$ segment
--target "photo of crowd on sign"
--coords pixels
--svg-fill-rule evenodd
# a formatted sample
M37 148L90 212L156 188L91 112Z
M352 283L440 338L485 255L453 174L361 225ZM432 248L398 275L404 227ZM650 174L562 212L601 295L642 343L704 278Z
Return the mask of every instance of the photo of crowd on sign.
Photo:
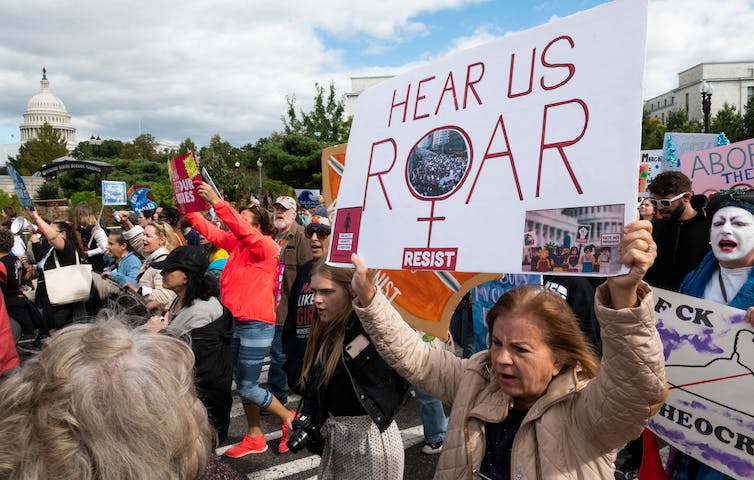
M443 197L457 188L465 177L469 164L468 143L463 133L456 129L445 128L431 131L419 141L409 154L409 159L407 163L407 175L409 183L416 194L421 197L432 198Z
M559 209L535 210L526 212L522 268L522 272L568 272L576 274L613 274L619 272L618 248L622 234L625 205L615 204Z

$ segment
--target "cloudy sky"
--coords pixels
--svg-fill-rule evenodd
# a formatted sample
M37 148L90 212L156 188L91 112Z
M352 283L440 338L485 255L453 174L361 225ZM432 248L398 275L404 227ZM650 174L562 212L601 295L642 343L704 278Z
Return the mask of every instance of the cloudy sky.
M17 140L27 100L38 91L42 66L46 67L53 92L65 102L80 140L93 136L131 140L141 131L176 143L187 137L204 146L215 132L238 147L281 129L286 95L296 95L298 105L308 110L316 82L327 85L333 80L340 95L351 91L350 76L394 75L448 54L605 3L601 0L395 0L366 1L338 0L155 0L150 3L127 0L62 2L51 0L0 0L0 144ZM750 26L754 24L754 0L650 0L644 97L649 98L677 86L677 72L705 61L754 60Z

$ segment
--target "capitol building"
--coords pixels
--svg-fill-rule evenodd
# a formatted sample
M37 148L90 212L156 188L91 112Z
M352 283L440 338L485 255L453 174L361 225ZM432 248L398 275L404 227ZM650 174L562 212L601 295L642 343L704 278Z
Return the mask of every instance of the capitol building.
M76 136L76 131L71 122L71 116L68 112L63 101L52 92L46 73L46 69L43 68L39 92L32 96L27 103L26 109L23 114L23 120L20 126L20 142L5 144L0 144L0 166L5 165L9 156L13 157L17 156L20 146L27 141L37 137L44 123L48 123L54 130L60 133L62 139L66 142L66 146L69 151L73 150L77 145Z
M62 138L66 143L68 150L76 148L76 130L71 123L71 117L64 104L50 89L50 84L46 74L46 69L43 68L43 75L40 81L40 91L29 100L23 116L23 122L20 126L20 138L22 143L37 137L44 123L48 123L55 131L59 132Z

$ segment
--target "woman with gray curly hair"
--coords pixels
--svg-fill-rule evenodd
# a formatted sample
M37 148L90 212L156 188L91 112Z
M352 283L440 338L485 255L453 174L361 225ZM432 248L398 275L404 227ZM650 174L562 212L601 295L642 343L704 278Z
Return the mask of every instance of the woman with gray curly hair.
M212 453L214 439L205 408L195 395L193 371L194 357L190 347L178 339L148 332L142 328L132 329L114 318L103 318L92 324L75 324L59 331L39 355L27 361L18 372L0 385L0 478L17 479L136 479L159 478L190 479L240 479L237 474L216 460Z

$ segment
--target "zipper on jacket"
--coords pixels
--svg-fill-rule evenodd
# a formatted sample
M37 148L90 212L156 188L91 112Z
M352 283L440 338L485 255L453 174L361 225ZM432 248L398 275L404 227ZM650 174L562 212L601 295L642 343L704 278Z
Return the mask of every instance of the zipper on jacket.
M474 480L474 476L479 470L474 468L472 458L472 453L470 447L470 442L468 432L468 423L469 419L467 417L464 422L464 433L465 447L467 458L469 477L468 475L468 480ZM486 444L486 438L485 440L485 446Z

